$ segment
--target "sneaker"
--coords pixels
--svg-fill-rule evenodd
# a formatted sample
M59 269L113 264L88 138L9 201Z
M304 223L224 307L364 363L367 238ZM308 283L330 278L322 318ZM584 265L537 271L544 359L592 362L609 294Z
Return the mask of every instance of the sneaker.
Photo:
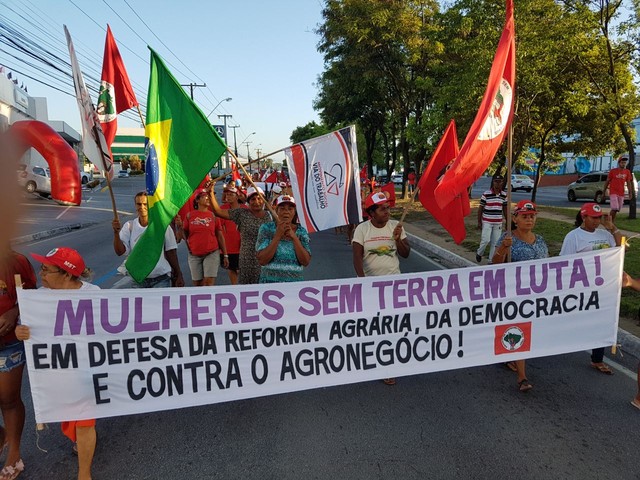
M482 260L482 256L477 253L476 253L475 257L477 262L480 263Z

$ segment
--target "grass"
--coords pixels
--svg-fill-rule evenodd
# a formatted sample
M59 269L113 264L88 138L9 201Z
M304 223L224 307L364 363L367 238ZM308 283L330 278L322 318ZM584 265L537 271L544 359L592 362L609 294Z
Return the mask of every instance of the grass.
M550 256L558 256L563 240L567 233L575 228L574 225L577 208L570 208L539 206L540 213L534 230L544 238L548 246ZM628 220L628 211L625 207L625 211L617 216L615 225L622 230L637 233L639 237L631 234L628 238L628 247L626 252L624 270L634 277L640 276L640 219ZM477 248L480 240L480 230L476 229L478 200L471 200L472 212L465 220L467 236L461 245L470 252L474 252ZM621 296L621 303L620 314L627 317L636 317L640 311L640 293L629 289L623 289ZM431 218L419 202L413 202L404 220L408 223L424 221L426 217ZM394 218L399 219L408 200L398 199L396 207L392 212Z

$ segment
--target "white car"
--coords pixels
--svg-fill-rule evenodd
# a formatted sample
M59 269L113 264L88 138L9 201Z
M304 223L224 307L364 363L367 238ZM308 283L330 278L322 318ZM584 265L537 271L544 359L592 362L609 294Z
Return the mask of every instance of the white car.
M399 173L395 173L391 175L391 181L395 184L402 185L403 179L403 174Z
M534 182L529 176L520 174L511 174L511 185L512 191L523 190L527 192L531 192L534 186Z

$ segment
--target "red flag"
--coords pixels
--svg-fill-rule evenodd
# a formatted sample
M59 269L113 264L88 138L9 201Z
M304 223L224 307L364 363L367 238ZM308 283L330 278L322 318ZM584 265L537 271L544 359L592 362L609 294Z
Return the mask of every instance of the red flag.
M274 170L271 174L267 175L265 173L266 177L263 181L265 183L278 183L278 178L276 170L275 172Z
M368 179L368 175L367 164L365 164L361 170L360 173L360 179L362 183Z
M232 174L232 181L234 182L237 180L241 179L240 173L238 171L237 165L235 161L234 160L231 164Z
M419 192L419 200L426 210L450 233L456 244L460 244L466 238L466 231L463 218L470 213L470 209L468 195L466 189L457 195L452 202L448 203L444 208L440 207L436 200L436 187L450 165L458 155L459 151L455 123L453 119L448 126L418 184Z
M394 207L396 203L396 200L395 187L394 183L390 182L391 183L386 184L381 187L381 191L386 195L389 200L390 207Z
M513 114L513 100L515 85L515 31L513 13L513 0L506 0L506 20L503 32L499 42L490 73L486 90L477 114L458 156L452 166L446 173L437 188L436 200L441 208L446 206L460 193L465 190L483 174L493 159L511 123Z
M107 26L100 90L98 99L97 112L109 150L115 138L117 129L117 114L137 106L138 102L130 83L124 64L109 26Z

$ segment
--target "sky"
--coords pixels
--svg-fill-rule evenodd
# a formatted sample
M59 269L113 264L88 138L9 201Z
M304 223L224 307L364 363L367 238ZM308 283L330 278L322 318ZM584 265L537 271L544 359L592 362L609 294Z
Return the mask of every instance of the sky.
M237 125L236 138L239 154L246 157L247 147L242 140L249 142L250 155L255 158L257 148L263 155L290 146L289 137L294 129L319 118L312 105L317 93L316 84L323 67L322 55L316 51L319 38L315 31L321 23L322 0L207 0L155 1L137 0L0 0L0 21L15 26L28 37L50 42L50 49L68 61L68 52L64 38L63 23L68 26L87 85L89 76L100 78L106 23L110 25L138 99L146 103L149 73L149 45L164 59L167 66L180 83L206 83L207 88L194 88L194 100L206 115L222 102L209 117L213 124L223 124L218 114L232 115L227 124ZM80 118L75 98L14 73L28 88L29 95L47 97L49 120L62 120L80 132ZM34 72L12 56L15 51L0 43L0 65L10 72L13 68L26 72ZM119 125L132 127L141 126L131 115L119 116ZM234 147L233 129L228 129L228 144ZM275 154L274 160L284 159L284 154ZM70 81L66 91L72 92Z

